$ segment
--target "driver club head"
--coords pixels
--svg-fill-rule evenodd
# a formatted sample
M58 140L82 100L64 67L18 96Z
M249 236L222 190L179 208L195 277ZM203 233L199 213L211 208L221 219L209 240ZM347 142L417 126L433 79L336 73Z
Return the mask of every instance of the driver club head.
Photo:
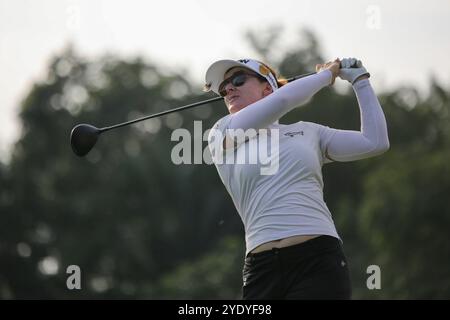
M78 156L82 157L86 155L93 148L96 143L101 132L99 129L94 126L87 124L79 124L72 129L70 137L71 146L74 153Z

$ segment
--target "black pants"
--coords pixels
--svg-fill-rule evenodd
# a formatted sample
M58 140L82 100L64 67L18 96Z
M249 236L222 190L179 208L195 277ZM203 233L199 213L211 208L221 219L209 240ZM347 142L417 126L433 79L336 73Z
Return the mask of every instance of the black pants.
M351 286L347 262L340 241L333 237L324 235L299 244L282 248L275 248L255 254L249 253L245 259L243 271L243 299L247 300L254 299L351 299Z

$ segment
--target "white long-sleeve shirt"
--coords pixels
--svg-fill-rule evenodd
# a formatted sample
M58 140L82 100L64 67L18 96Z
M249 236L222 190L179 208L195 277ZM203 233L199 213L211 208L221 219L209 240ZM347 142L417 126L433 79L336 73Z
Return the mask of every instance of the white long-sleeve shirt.
M328 235L339 238L330 212L323 198L323 190L322 167L324 163L335 161L352 161L377 155L387 150L389 146L385 117L368 79L357 81L353 87L358 100L361 116L361 131L340 130L314 123L301 121L288 125L279 124L278 119L291 110L305 103L322 88L330 84L332 72L326 71L288 83L268 96L250 105L236 113L228 115L217 121L209 135L209 148L220 177L231 197L242 220L245 228L247 253L263 243L296 235ZM238 140L237 148L224 150L215 133L225 136L230 129L269 129L271 138L276 137L276 140L264 139L262 135L250 136L249 140ZM270 153L265 162L251 163L237 163L236 159L249 159L249 154L258 152L248 146L269 140L266 147ZM271 169L263 173L264 167L271 161Z

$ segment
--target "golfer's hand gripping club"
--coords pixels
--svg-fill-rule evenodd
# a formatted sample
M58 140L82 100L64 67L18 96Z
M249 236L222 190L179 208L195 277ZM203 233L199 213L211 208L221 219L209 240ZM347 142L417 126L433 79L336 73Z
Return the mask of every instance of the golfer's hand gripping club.
M354 58L345 58L341 60L341 68L338 76L342 79L346 80L352 84L353 85L359 78L363 76L367 76L370 77L370 74L363 65L361 61Z

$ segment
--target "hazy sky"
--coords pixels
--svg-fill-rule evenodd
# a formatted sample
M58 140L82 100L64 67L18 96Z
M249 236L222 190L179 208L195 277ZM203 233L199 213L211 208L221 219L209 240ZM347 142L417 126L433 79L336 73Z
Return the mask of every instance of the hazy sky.
M376 90L380 91L402 85L413 85L424 89L432 73L443 85L450 86L450 0L396 0L348 1L298 0L220 1L206 0L166 1L108 0L0 0L0 103L1 107L0 124L0 159L7 159L9 148L20 132L17 117L18 105L34 81L42 79L51 56L60 53L68 42L72 42L80 55L95 58L107 51L125 58L140 55L172 70L181 68L187 71L193 80L202 83L205 72L210 63L221 58L243 58L252 54L242 35L248 29L264 31L266 27L278 24L284 26L281 47L292 47L296 45L298 29L306 27L312 29L318 37L326 59L350 56L360 58L372 74L372 81Z

